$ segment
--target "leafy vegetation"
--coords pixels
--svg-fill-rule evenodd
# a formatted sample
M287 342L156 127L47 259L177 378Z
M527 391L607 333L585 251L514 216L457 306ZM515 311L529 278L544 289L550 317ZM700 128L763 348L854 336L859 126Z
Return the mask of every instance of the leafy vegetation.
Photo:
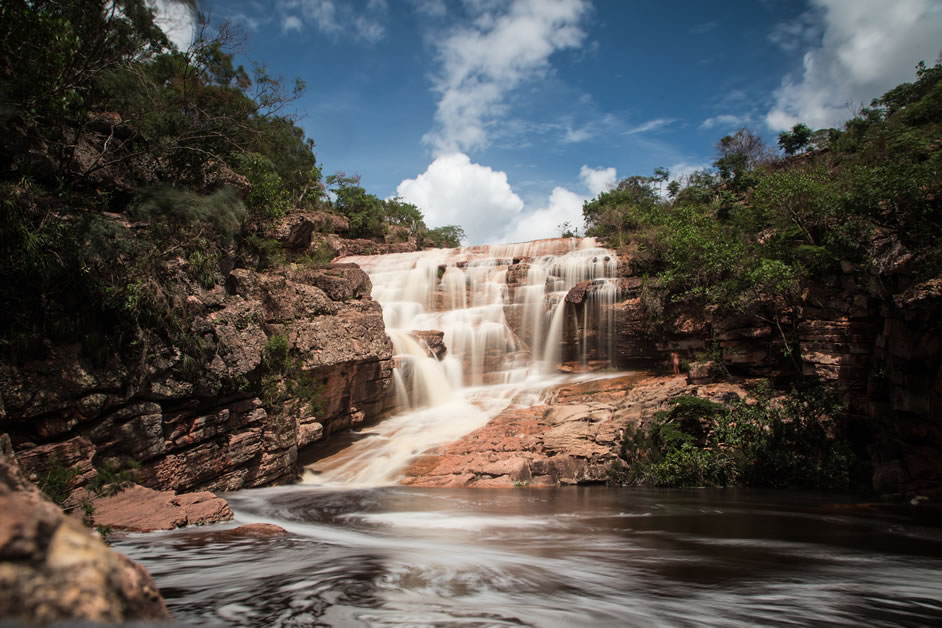
M324 181L313 142L286 112L306 86L272 75L263 64L236 65L232 52L239 40L227 24L214 29L200 16L197 40L186 50L177 50L154 23L151 4L145 0L11 0L0 7L0 216L0 358L18 361L44 356L51 347L78 342L96 363L143 356L154 339L185 348L187 371L195 375L214 351L193 340L186 294L214 288L222 279L222 269L240 265L273 268L290 261L324 265L331 256L322 246L293 260L273 237L276 223L292 211L313 209L346 215L353 236L382 240L394 229L394 239L413 239L419 244L456 246L463 235L458 227L427 230L420 209L398 199L384 201L360 188L358 178L337 174Z
M942 143L942 64L931 67L918 65L915 82L900 85L858 112L842 129L813 130L801 123L779 135L779 146L787 156L779 157L746 128L719 140L714 167L662 186L668 174L662 168L650 176L632 176L583 205L586 232L626 251L636 274L647 275L669 294L669 302L683 302L754 315L777 325L800 300L802 282L820 273L835 270L842 261L859 269L861 285L887 280L880 260L882 242L898 242L903 252L913 257L917 281L942 272ZM784 338L794 334L794 330L779 327Z
M793 391L782 399L772 399L770 387L759 387L752 398L727 406L694 397L679 397L669 411L658 412L649 426L643 429L626 431L620 453L622 461L614 464L610 477L611 483L622 485L674 487L719 487L732 486L848 490L851 485L856 460L846 441L838 438L834 419L843 408L832 391L819 387L799 392Z

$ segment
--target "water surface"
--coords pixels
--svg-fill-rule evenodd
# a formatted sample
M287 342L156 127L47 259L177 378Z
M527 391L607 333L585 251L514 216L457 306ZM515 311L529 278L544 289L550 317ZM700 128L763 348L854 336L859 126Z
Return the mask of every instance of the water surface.
M227 494L238 523L273 522L289 530L288 536L265 538L224 537L217 532L236 524L120 538L114 547L148 567L176 619L184 623L242 626L500 626L505 625L562 626L933 625L942 625L942 530L827 496L739 490L652 490L594 487L547 489L417 489L394 487L342 491L304 485Z

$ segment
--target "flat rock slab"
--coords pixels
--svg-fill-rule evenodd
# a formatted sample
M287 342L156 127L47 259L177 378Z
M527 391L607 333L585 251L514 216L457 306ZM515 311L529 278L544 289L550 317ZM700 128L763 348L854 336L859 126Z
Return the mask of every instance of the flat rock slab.
M93 499L94 511L93 518L96 525L108 526L114 529L138 532L147 532L159 530L168 530L193 525L202 525L232 519L233 515L227 502L208 491L178 495L172 491L159 491L141 486L135 485L113 496Z
M564 385L549 393L544 404L525 408L511 407L500 413L483 427L448 445L429 450L410 464L402 481L404 485L430 487L483 487L546 486L597 483L606 482L612 464L617 460L623 435L628 426L637 427L656 412L667 408L673 399L681 395L693 395L719 401L729 395L744 396L745 389L729 382L692 387L683 376L653 376L633 374L625 376Z

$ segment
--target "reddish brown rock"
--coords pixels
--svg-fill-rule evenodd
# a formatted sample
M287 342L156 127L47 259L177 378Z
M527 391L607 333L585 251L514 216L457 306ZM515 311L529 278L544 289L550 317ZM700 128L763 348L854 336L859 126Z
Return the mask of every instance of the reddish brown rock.
M93 517L95 525L108 526L115 529L136 532L146 532L158 530L166 530L193 525L200 525L229 520L234 516L226 501L209 492L192 493L177 495L171 491L156 491L136 484L113 496L96 498L92 500L94 511Z
M410 335L418 341L426 350L431 357L441 360L447 355L447 348L444 342L444 332L435 330L420 330L410 332Z
M93 532L62 512L25 479L12 455L9 440L4 433L0 438L0 618L31 625L58 622L84 621L118 623L136 620L169 620L170 616L156 586L146 570L125 557L110 550Z
M650 377L637 374L628 376L562 386L549 395L545 404L528 408L511 408L501 413L486 425L456 442L430 451L413 462L406 470L404 484L415 486L474 487L506 487L524 484L532 486L596 483L605 482L611 464L616 460L625 428L629 425L637 426L670 403L671 399L686 393L716 399L732 394L744 395L746 391L734 384L726 383L700 387L688 386L684 377Z
M227 531L224 534L231 536L266 537L274 537L288 535L287 531L283 528L274 524L262 523L244 525Z

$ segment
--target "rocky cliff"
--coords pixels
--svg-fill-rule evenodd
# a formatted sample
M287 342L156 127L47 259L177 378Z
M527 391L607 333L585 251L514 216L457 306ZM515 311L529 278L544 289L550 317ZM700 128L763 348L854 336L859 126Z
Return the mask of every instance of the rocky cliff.
M380 417L391 409L391 346L384 329L380 307L369 298L371 286L368 276L352 265L307 266L289 265L265 273L238 267L210 289L193 288L184 300L191 320L188 335L206 357L199 364L178 347L156 341L134 362L95 364L76 346L57 346L43 359L20 364L0 363L0 432L9 432L24 470L37 480L55 464L73 469L72 488L90 482L105 461L121 466L131 460L141 463L134 479L147 487L180 491L227 490L289 482L298 477L297 450L343 428ZM276 349L284 354L279 368L273 367L269 355Z
M905 266L905 257L896 256L897 264L883 261L893 271L885 274L845 265L843 274L821 275L805 285L798 306L786 307L774 302L756 302L749 313L733 314L676 303L655 283L631 274L631 258L620 259L622 272L615 309L614 366L641 366L670 369L675 355L680 363L711 359L736 375L776 378L782 384L805 375L836 384L847 404L846 426L849 435L872 460L874 489L885 494L937 494L942 492L942 389L942 279L911 282L916 273ZM564 335L564 359L575 359L580 349L580 321L597 320L583 315L586 293L598 288L590 282L570 290L567 331ZM522 260L508 271L508 278L521 271L526 262ZM590 341L588 360L597 359ZM589 328L588 335L597 335L600 330Z

